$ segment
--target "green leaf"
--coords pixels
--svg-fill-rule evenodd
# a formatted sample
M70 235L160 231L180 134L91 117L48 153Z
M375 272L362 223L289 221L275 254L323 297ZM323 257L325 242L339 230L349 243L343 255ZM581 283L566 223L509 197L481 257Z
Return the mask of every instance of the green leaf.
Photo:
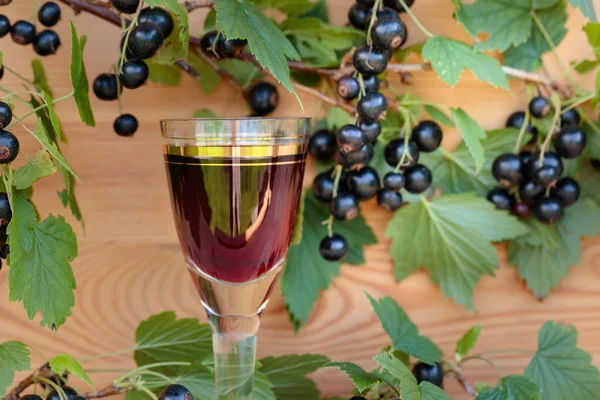
M382 367L392 376L398 380L402 400L421 400L421 391L416 379L412 373L401 360L395 357L392 353L384 352L373 357L378 363Z
M65 183L65 189L57 193L64 208L68 207L75 218L79 221L85 226L82 213L75 194L75 188L77 183L71 174L62 167L60 165L58 168L62 176Z
M56 173L57 169L49 155L48 152L42 149L37 152L33 159L28 159L26 165L14 171L13 180L13 184L16 189L25 189L29 187L38 180Z
M71 79L73 87L75 100L81 120L88 126L95 126L95 122L88 94L89 90L89 85L83 59L83 53L87 38L86 36L78 37L75 27L71 21L70 23L71 29L72 47L70 71L71 71Z
M276 396L272 390L273 385L265 375L260 371L255 371L254 382L254 387L253 394L252 398L256 400L276 400ZM236 398L234 394L234 396L230 398Z
M353 116L352 116L340 108L331 106L328 110L326 117L326 123L329 128L333 130L338 129L347 124L350 124L354 122Z
M46 109L49 120L50 118L51 125L53 129L55 134L61 142L66 143L68 142L66 137L63 132L62 126L60 122L59 118L54 108L53 100L47 93L43 92L44 96L44 102L46 105Z
M32 133L33 135L49 154L75 178L79 181L79 179L66 160L55 142L54 139L46 129L45 125L41 119L38 119L36 129Z
M31 62L33 74L33 82L37 89L41 90L47 93L53 98L53 92L49 85L47 77L42 61L39 59L33 59Z
M217 118L217 116L213 111L206 109L201 109L194 111L193 116L195 118Z
M421 161L431 168L434 179L433 185L446 193L457 193L474 192L481 196L486 196L489 190L497 185L496 181L491 172L491 168L494 160L503 153L512 152L519 133L518 129L510 128L488 131L485 138L481 142L484 152L484 162L481 171L477 173L474 160L463 140L454 151L450 152L442 149L428 154L421 154ZM526 133L523 141L525 145L531 136Z
M3 396L14 380L14 371L26 371L30 369L30 353L27 347L24 343L16 341L6 341L0 344L0 395Z
M393 56L395 60L399 62L403 62L407 59L410 54L414 54L418 56L422 56L422 49L426 42L422 42L410 46L404 47L394 52Z
M458 360L465 356L469 354L476 345L479 339L482 329L481 325L475 325L467 332L463 336L457 343L455 352Z
M329 361L327 357L314 354L305 354L303 355L287 355L279 357L267 357L259 360L260 368L260 372L264 374L272 384L271 388L277 399L284 400L308 400L312 399L316 400L320 399L320 394L314 382L305 376L313 372L322 367Z
M561 400L565 399L596 400L600 391L600 374L597 368L591 364L592 359L590 355L577 347L577 331L573 326L558 324L548 321L540 330L538 340L538 348L533 358L525 370L525 375L536 383L542 391L541 400Z
M203 59L197 55L193 52L188 52L188 62L199 72L200 76L198 81L202 89L205 94L211 94L218 86L221 79L220 75Z
M336 367L345 373L351 379L355 386L358 391L362 393L370 388L377 383L381 381L380 377L377 375L366 371L362 368L354 363L348 362L331 362L326 365L328 367Z
M504 55L504 64L511 67L532 71L541 67L542 63L541 58L543 54L551 50L538 27L535 24L532 29L532 34L526 42L516 47L511 48L506 51ZM559 2L552 7L535 10L537 16L552 40L554 45L558 46L565 36L567 32L565 25L567 19L566 6L564 2Z
M240 38L248 40L248 47L259 63L270 71L278 82L282 83L286 88L298 98L291 81L287 58L296 60L300 57L293 46L273 21L268 18L261 10L248 1L226 0L216 0L217 17L220 26L228 39Z
M326 23L329 23L329 12L325 0L318 0L314 2L312 8L296 16L298 18L317 18Z
M254 81L264 78L264 73L254 64L235 59L225 59L218 62L219 67L230 74L243 88L247 88Z
M460 108L451 108L452 115L459 130L461 131L464 142L468 148L475 162L475 169L476 173L480 172L483 166L485 159L484 150L481 141L486 138L486 134L476 121L469 116L465 111Z
M170 65L164 65L146 61L150 71L149 77L152 82L159 83L168 86L179 86L180 82L181 74L181 70L178 66L174 64Z
M476 399L479 400L537 400L541 399L541 395L540 390L536 384L527 377L516 375L510 375L502 378L499 382L497 388L490 388L481 392Z
M592 200L581 200L567 209L562 221L554 226L550 227L530 222L530 233L521 239L510 242L508 249L509 262L517 266L520 278L526 281L527 286L539 299L547 296L551 289L557 287L561 280L567 277L571 264L579 264L581 250L580 237L600 234L600 208Z
M593 70L598 67L599 63L597 60L591 60L584 59L577 61L573 61L570 63L571 67L577 71L578 73L583 74L587 73Z
M419 385L421 396L421 400L451 400L448 394L439 387L431 383L426 381L422 381Z
M513 46L517 46L525 42L530 37L533 23L530 15L531 9L530 1L526 0L513 1L509 0L479 0L471 5L463 5L462 8L469 23L470 30L476 34L486 32L490 35L486 40L475 45L476 50L498 50L502 52Z
M174 22L174 28L172 33L165 39L158 53L151 60L155 63L169 65L179 60L186 59L188 52L189 35L188 16L186 6L178 4L177 0L145 0L145 6L150 7L164 7L172 15Z
M212 353L212 343L210 327L206 324L201 324L198 319L185 318L178 320L174 311L167 311L152 316L141 322L136 330L135 337L136 342L134 358L138 366L159 362L172 361L199 361Z
M435 120L441 122L441 123L451 127L455 127L455 123L446 113L436 106L425 104L424 107L427 113Z
M372 306L380 321L384 329L391 339L394 348L414 357L425 363L432 364L440 361L443 356L443 352L429 339L419 334L417 326L412 322L404 311L392 297L385 297L377 301L367 294Z
M33 319L39 310L42 314L41 325L56 328L63 324L71 313L74 302L75 279L70 264L77 254L77 244L76 237L71 228L62 216L56 217L50 215L43 221L25 229L19 228L16 233L9 224L9 235L18 234L10 239L11 251L10 263L11 267L8 274L9 290L9 300L14 301L22 301L30 319ZM31 207L25 219L30 223L34 221L35 210ZM12 254L14 248L20 246L17 257ZM13 206L16 198L22 197L15 192L13 196Z
M588 42L592 48L597 59L600 59L600 23L587 23L583 28L584 32L585 32L588 39Z
M4 173L3 176L6 188L10 201L13 217L7 228L7 232L9 236L8 242L11 246L8 260L8 264L12 266L19 263L31 253L33 245L31 230L35 227L38 221L38 215L33 205L22 191L15 191L10 180L11 173Z
M284 270L281 282L281 288L288 311L297 330L306 322L319 295L320 291L328 288L333 278L340 274L340 262L327 262L320 256L319 249L320 242L327 233L327 228L321 223L329 217L329 207L325 204L318 201L308 189L304 203L303 232L301 244L290 246L287 258L287 264ZM365 262L363 251L363 246L377 243L376 238L363 217L359 214L355 219L342 223L335 221L333 225L333 232L341 234L347 239L349 250L344 262L352 264L361 264Z
M287 15L292 16L305 13L312 9L313 5L309 0L258 0L254 2L260 6L278 10Z
M497 60L490 57L473 49L466 44L446 37L435 36L427 40L423 48L422 53L425 60L431 62L432 67L441 79L452 87L454 87L458 81L462 72L465 68L471 70L476 76L480 80L486 81L495 87L501 87L508 90L508 81L506 76Z
M177 369L177 372L175 378L177 382L190 390L195 399L216 399L214 383L215 381L213 373L204 365L194 363L189 366Z
M51 370L58 375L62 375L67 371L72 374L80 378L85 382L93 389L95 389L89 377L84 369L80 363L76 359L69 355L65 354L61 354L54 357L49 363Z
M485 199L477 197L473 194L458 194L443 196L431 202L426 201L418 204L410 204L394 215L386 230L386 237L393 238L390 253L395 263L395 275L397 280L403 279L423 265L431 274L431 279L440 286L444 295L467 307L472 308L472 291L482 275L493 275L498 262L496 251L490 242L518 237L526 233L528 229L514 217L495 209L494 205ZM408 225L413 229L405 229Z
M596 12L594 6L594 0L568 0L571 5L580 9L583 14L592 21L597 23L597 17Z

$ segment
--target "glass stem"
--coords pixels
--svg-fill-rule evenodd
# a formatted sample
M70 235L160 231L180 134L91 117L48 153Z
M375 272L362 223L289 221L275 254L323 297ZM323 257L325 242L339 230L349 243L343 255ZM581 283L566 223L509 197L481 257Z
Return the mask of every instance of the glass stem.
M215 382L216 400L239 400L252 399L256 353L256 336L260 323L260 318L258 314L246 317L230 317L220 316L207 311L208 317L213 333L213 339Z

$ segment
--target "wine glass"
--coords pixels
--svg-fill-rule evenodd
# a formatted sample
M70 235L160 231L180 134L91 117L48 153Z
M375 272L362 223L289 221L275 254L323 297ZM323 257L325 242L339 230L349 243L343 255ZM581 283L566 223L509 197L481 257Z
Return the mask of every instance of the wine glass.
M308 118L246 118L242 119L204 119L162 120L163 149L177 231L184 257L213 331L214 367L217 399L248 399L252 397L256 348L256 336L260 322L260 314L267 304L270 293L280 274L292 235L302 188L310 126Z

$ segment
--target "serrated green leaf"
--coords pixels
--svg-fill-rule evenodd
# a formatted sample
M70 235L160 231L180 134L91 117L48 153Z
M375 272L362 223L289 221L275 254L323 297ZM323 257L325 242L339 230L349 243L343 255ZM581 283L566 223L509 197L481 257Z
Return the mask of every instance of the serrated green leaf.
M534 382L525 376L514 375L510 375L502 378L499 382L497 388L490 388L483 391L477 396L476 400L537 400L541 399L541 395L540 390Z
M495 87L501 87L508 90L508 80L498 61L486 55L475 50L464 43L445 37L435 36L427 40L422 50L424 59L431 62L432 67L441 79L452 87L456 85L462 73L465 68L471 70L476 76L480 80L486 81Z
M80 378L85 382L93 389L95 389L90 379L85 370L82 366L76 359L69 355L65 354L61 354L54 357L49 363L51 370L58 375L62 375L67 371L72 374Z
M390 253L395 263L395 275L397 280L403 279L423 265L431 274L431 279L440 286L445 296L453 298L459 304L472 308L472 291L482 275L493 275L498 262L496 251L490 242L518 237L527 233L527 228L514 217L500 210L496 210L492 203L473 194L445 195L435 201L408 205L394 215L386 230L386 237L393 238ZM408 231L407 226L414 227Z
M584 59L577 61L572 61L570 64L573 69L579 73L582 74L588 73L598 67L599 64L597 60L593 60Z
M454 120L459 130L461 131L464 142L468 148L475 162L475 169L476 173L480 172L483 166L485 159L484 149L482 145L481 141L486 138L486 133L475 120L470 117L465 111L460 108L450 108Z
M272 389L273 386L269 379L260 371L255 371L254 382L254 387L253 394L252 398L256 400L276 400L276 397Z
M39 59L32 59L31 63L33 74L33 82L37 89L41 90L47 93L53 98L53 92L49 85L47 77L42 61Z
M405 365L404 363L390 353L384 352L373 357L378 363L382 367L399 382L399 388L402 400L421 400L421 391L416 379L409 369Z
M33 239L31 232L38 222L38 215L33 205L22 191L13 190L12 179L11 172L3 174L5 185L10 201L13 216L8 226L7 231L9 237L8 242L11 247L8 262L9 265L19 264L32 251L33 243Z
M63 132L62 126L60 122L59 118L54 108L53 99L45 92L43 92L44 103L46 104L46 110L56 137L63 143L68 143L67 139Z
M150 81L168 86L179 86L180 82L181 74L181 70L176 64L170 65L164 65L146 61L150 71L149 77Z
M243 88L247 88L254 81L264 78L264 73L254 64L235 59L225 59L218 62L219 67L230 74L241 86Z
M187 318L177 319L175 312L169 311L154 315L141 322L136 330L135 337L136 342L134 358L138 366L146 365L151 363L169 361L189 361L193 362L200 361L212 353L212 345L211 330L207 324L202 324L196 319Z
M329 23L329 12L325 0L319 0L314 2L312 8L308 10L303 13L296 15L297 18L317 18L326 23Z
M479 339L482 329L481 325L474 325L470 330L465 333L457 343L455 351L459 359L469 354L476 345Z
M189 44L189 38L188 13L185 6L178 4L177 0L145 0L145 6L150 7L163 7L170 13L174 21L174 28L172 33L165 39L158 53L151 59L154 63L170 65L176 61L186 59L188 52Z
M591 364L592 359L590 355L577 347L577 331L573 326L558 324L548 321L540 330L538 340L538 348L533 358L525 370L525 375L536 383L542 391L541 400L561 400L570 398L580 400L596 400L600 391L600 374L597 368Z
M302 355L288 355L277 357L267 357L259 360L260 368L260 372L265 375L272 385L271 389L278 400L316 400L320 399L320 394L314 382L305 376L313 372L322 367L329 361L327 357L314 354L304 354Z
M419 385L421 396L421 400L452 400L447 393L439 387L431 383L426 381L422 381Z
M367 294L368 298L384 329L391 339L394 348L414 357L428 364L433 364L441 360L443 353L430 339L419 334L418 328L410 319L401 307L390 297L385 297L377 301Z
M71 228L62 216L56 217L50 215L43 221L34 226L30 226L26 229L18 229L18 236L12 237L9 241L11 248L10 268L8 276L9 288L9 300L23 302L29 318L33 319L39 310L42 314L41 325L56 328L63 324L71 313L74 302L75 279L70 264L77 254L77 244L76 237ZM26 218L30 223L34 221L35 210L31 207ZM13 257L13 247L25 245L25 249L21 248L17 257ZM17 233L9 226L9 236ZM16 199L19 195L13 195L13 205Z
M205 94L211 94L218 86L220 82L221 78L219 74L203 59L199 56L193 52L188 52L188 62L199 72L200 78L196 81L198 81L202 89Z
M71 31L72 46L70 72L71 72L71 80L74 92L74 97L81 120L88 126L95 126L95 121L88 94L89 90L89 85L83 59L83 53L87 38L86 36L78 37L75 27L72 22L70 23Z
M44 148L47 152L51 154L54 159L71 174L74 178L79 179L66 160L60 151L57 145L53 140L46 128L42 120L38 118L36 129L32 133L33 135Z
M377 383L381 381L378 375L365 371L362 367L350 362L331 362L326 365L326 367L337 367L342 371L351 379L355 386L358 391L362 393L370 388Z
M6 391L12 383L14 379L14 371L26 371L30 369L30 353L27 347L24 343L16 341L6 341L0 344L0 395L3 397Z
M296 329L303 325L309 316L321 290L326 290L335 276L339 275L340 269L340 262L327 262L319 254L320 241L327 235L327 228L321 223L329 217L329 207L325 204L318 201L311 192L307 190L304 205L303 235L300 244L290 246L288 253L286 266L284 270L281 282L281 288L288 311ZM363 246L378 242L361 214L354 219L345 223L333 222L333 232L343 235L348 243L349 252L343 262L353 264L361 264L365 262L363 251Z
M451 127L455 127L454 121L442 110L436 106L427 104L425 104L424 107L427 113L435 120L443 124Z
M248 1L226 0L216 0L216 6L218 23L228 39L240 38L247 39L249 49L260 64L271 72L277 81L281 83L298 98L290 78L290 73L287 58L296 60L300 57L296 50L273 21L268 18L261 10Z
M214 383L215 381L213 373L204 365L194 363L188 366L178 369L175 378L177 382L189 389L195 399L216 399Z
M309 0L258 0L254 3L262 7L274 9L278 10L287 15L292 16L304 13L312 9L313 5Z
M25 189L29 187L38 180L56 173L57 169L49 155L44 149L38 151L32 159L27 159L27 164L22 167L15 170L13 178L13 184L16 189Z
M588 42L592 48L597 59L600 59L600 23L588 23L582 28L586 34L587 38L588 38Z
M78 221L82 222L82 224L85 228L85 224L81 210L75 194L75 188L77 183L73 177L66 169L59 165L58 169L63 178L65 185L65 189L57 193L64 208L68 207L72 214Z
M594 0L568 0L571 5L580 9L583 14L592 21L595 22L597 21L597 17L596 12L594 6Z

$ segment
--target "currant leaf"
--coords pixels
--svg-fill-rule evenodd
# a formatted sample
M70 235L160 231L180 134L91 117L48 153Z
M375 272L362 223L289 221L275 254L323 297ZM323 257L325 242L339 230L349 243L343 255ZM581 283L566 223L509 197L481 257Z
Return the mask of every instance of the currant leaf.
M78 37L75 27L72 22L70 24L71 28L72 48L70 69L71 71L71 77L74 93L74 97L82 122L89 126L95 126L95 121L88 94L89 90L89 84L83 59L83 53L87 38L86 36Z
M16 341L7 341L0 344L0 395L3 396L8 388L12 383L14 379L14 371L25 371L30 369L30 353L27 347L24 343Z

